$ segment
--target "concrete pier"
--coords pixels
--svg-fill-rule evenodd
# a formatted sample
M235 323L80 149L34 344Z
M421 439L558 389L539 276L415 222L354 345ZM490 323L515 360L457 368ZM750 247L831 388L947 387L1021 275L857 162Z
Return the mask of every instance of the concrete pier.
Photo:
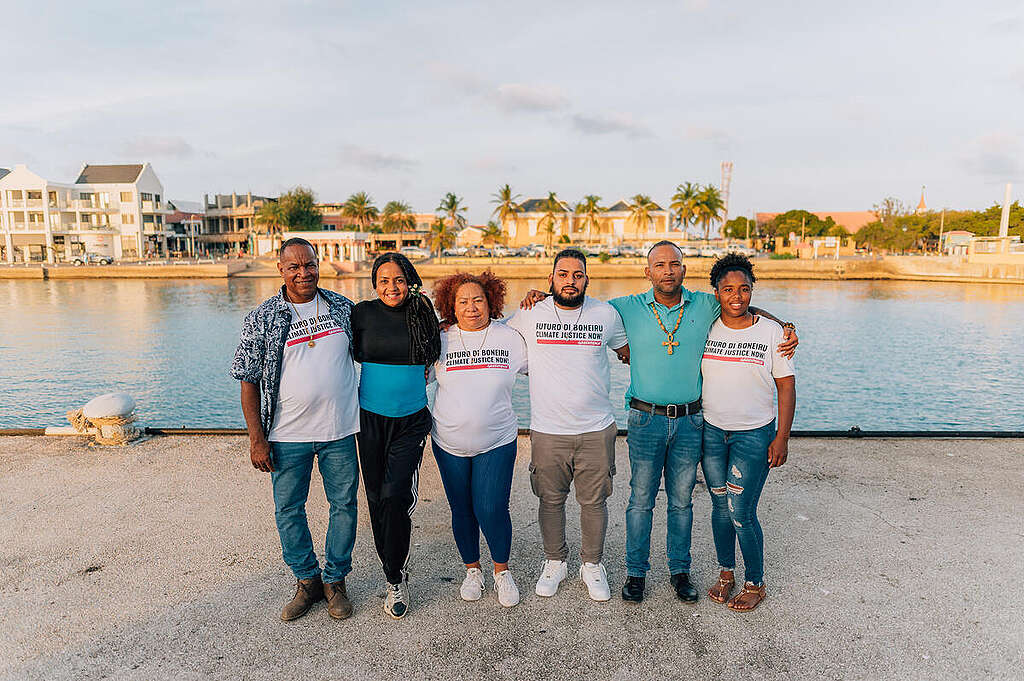
M1012 679L1024 668L1024 596L1019 573L1024 561L1024 440L794 440L788 464L770 475L761 503L769 597L757 611L738 615L703 597L695 607L678 603L671 594L665 564L664 495L657 500L647 601L626 604L616 595L624 577L624 518L629 476L625 442L620 437L605 559L615 596L609 603L591 603L574 572L578 565L578 513L574 503L569 508L570 578L554 598L537 598L532 589L543 557L528 477L529 441L522 437L511 504L515 531L512 566L524 599L517 608L503 609L490 592L478 603L463 603L456 595L463 573L451 535L449 510L431 457L424 458L411 561L412 610L403 621L391 621L382 614L381 576L360 491L360 525L348 588L356 609L350 621L331 621L322 603L301 620L282 624L277 615L295 587L280 557L268 476L251 469L244 437L157 437L126 448L90 448L78 439L0 437L0 577L0 679L453 679ZM706 590L718 568L710 538L708 491L700 484L694 494L693 578ZM315 545L322 550L327 513L320 479L315 471L309 509Z

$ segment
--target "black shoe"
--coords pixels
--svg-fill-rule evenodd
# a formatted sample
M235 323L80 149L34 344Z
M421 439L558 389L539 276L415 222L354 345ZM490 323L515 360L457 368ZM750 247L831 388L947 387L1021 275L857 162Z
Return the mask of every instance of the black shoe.
M621 592L623 600L634 602L640 602L644 599L645 583L645 577L640 577L628 576Z
M671 576L670 581L674 589L679 600L689 603L695 603L698 599L698 593L696 589L690 582L688 573L679 573Z

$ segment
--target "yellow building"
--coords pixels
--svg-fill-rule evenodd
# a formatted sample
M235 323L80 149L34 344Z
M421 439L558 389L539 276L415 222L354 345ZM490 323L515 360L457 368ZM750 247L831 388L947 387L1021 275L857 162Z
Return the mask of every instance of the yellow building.
M685 233L674 228L671 213L656 204L649 214L650 219L648 225L636 224L627 200L619 200L597 215L593 222L585 215L573 212L569 204L559 199L558 209L549 211L546 199L534 198L520 203L515 218L507 218L501 225L508 246L515 247L536 244L556 246L560 243L565 243L563 236L567 237L571 243L593 245L617 245L625 242L640 245L665 239L682 242L686 239Z

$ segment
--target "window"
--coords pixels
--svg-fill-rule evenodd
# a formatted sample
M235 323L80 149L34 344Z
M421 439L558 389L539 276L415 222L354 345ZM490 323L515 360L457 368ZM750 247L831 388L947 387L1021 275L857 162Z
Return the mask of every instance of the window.
M135 214L121 214L121 220L122 224L135 224Z
M92 225L92 214L81 214L81 223L84 225Z
M154 216L149 214L145 214L147 215L143 215L143 223L146 224L153 224L154 222Z
M27 199L32 200L42 200L42 191L32 191L30 190L26 192L27 194Z
M32 224L44 224L44 214L37 212L29 213L29 222Z
M93 193L91 192L80 192L79 197L81 200L90 201L93 199Z
M48 194L49 203L54 206L57 202L57 192L51 190Z
M156 218L156 224L158 224L162 225L163 223L163 218L161 215L157 215Z
M159 194L155 194L154 197L154 199L158 204L161 200L161 198Z
M152 201L153 199L153 195L149 193L141 193L141 200L144 201Z
M133 192L128 191L126 192L120 192L120 202L133 202Z
M8 190L8 200L21 200L23 197L22 190Z

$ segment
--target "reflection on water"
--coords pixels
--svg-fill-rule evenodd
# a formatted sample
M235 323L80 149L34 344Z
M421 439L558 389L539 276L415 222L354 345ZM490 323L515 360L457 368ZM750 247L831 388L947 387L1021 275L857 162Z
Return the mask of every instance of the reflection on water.
M953 428L1024 429L1024 376L1020 356L1024 325L1024 288L1011 285L971 285L919 282L768 281L757 284L753 303L798 324L801 344L798 356L798 407L796 428L932 429ZM239 280L138 280L0 281L0 363L4 385L0 395L0 427L29 427L63 423L64 412L103 392L123 390L136 396L141 417L148 425L242 426L237 385L227 374L243 314L279 289L277 279ZM645 289L643 280L594 280L588 292L602 299ZM372 295L368 280L325 281L324 285L357 301ZM628 381L628 370L614 361L612 391L618 406ZM534 282L510 280L508 312ZM528 424L528 400L524 378L515 393L522 424ZM707 291L706 280L687 280L689 287Z

